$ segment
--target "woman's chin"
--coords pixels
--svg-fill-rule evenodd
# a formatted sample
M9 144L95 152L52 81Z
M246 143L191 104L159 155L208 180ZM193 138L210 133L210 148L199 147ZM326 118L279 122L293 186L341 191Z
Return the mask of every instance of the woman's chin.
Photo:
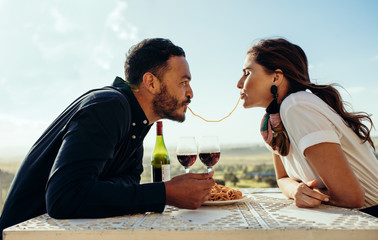
M251 108L254 106L250 104L245 101L244 100L243 107L247 109L247 108Z

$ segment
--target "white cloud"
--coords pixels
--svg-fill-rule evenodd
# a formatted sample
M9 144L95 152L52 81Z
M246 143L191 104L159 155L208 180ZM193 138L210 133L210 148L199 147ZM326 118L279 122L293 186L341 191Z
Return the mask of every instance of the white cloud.
M107 45L103 43L103 44L97 46L94 51L95 59L96 64L105 70L109 70L110 68L111 60L113 57L113 56L110 49L109 49L108 45Z
M138 28L132 24L126 21L124 17L125 14L123 13L127 8L128 6L126 2L121 1L117 1L117 4L113 11L110 14L107 20L107 26L116 34L119 39L126 40L136 40L137 38Z
M378 55L377 55L373 57L372 60L374 61L378 61Z
M54 28L57 33L66 33L72 29L72 25L69 20L62 15L56 8L52 8L51 10L51 14L54 18L55 22L54 24Z

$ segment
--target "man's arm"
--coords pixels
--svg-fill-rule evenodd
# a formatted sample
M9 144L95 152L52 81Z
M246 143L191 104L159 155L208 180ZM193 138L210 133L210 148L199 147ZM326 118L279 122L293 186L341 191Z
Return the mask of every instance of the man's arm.
M130 158L130 160L134 163L127 168L129 169L133 169L132 171L128 170L116 176L109 178L105 179L105 181L109 181L115 183L121 184L125 186L127 186L131 184L139 184L141 179L141 175L143 172L143 143L135 152Z
M165 188L163 183L146 184L140 185L133 182L132 178L115 176L111 181L99 178L107 163L113 160L115 149L125 131L124 127L128 122L126 110L118 101L108 101L87 106L74 117L69 124L60 149L55 161L46 189L46 199L47 211L52 217L63 218L106 217L144 212L162 212L165 205Z

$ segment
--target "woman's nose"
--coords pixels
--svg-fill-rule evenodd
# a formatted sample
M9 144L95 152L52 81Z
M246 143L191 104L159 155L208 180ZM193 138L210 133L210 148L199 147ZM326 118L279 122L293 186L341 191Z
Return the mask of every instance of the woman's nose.
M244 81L245 81L244 77L241 77L237 84L237 88L242 89L244 85Z

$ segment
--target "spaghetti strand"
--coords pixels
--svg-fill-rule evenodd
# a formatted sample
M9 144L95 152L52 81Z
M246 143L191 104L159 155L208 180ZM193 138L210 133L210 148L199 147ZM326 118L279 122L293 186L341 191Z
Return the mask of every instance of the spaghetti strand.
M226 116L218 120L208 120L204 118L203 117L198 115L193 112L189 106L188 107L188 108L193 115L197 117L202 119L203 120L207 122L218 122L222 121L227 118L234 112L238 105L240 101L241 97L239 97L239 98L236 105L232 111Z

